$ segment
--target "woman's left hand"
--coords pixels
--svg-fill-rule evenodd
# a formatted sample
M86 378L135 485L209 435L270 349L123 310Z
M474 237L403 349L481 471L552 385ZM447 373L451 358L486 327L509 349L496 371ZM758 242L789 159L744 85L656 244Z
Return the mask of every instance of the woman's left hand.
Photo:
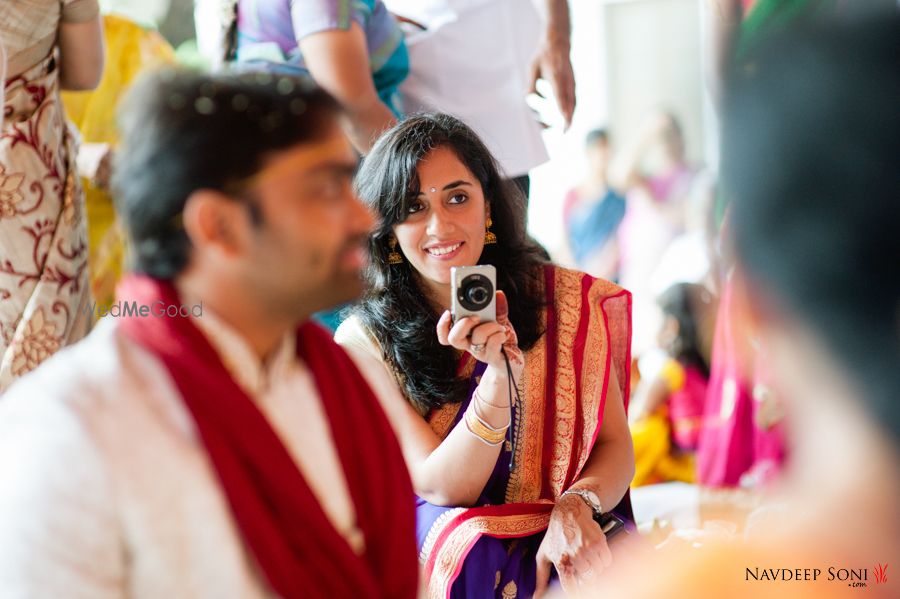
M439 343L464 351L468 351L474 358L489 365L505 380L507 373L507 361L516 381L520 381L524 366L524 356L518 345L517 335L508 316L509 312L508 301L504 292L499 289L496 293L496 321L481 322L475 317L465 317L454 323L450 311L446 310L439 319L436 330Z
M575 592L594 582L599 574L611 564L612 558L607 540L598 523L593 520L593 512L581 498L575 495L566 495L558 500L551 513L549 525L545 536L537 552L537 583L534 597L538 598L546 591L549 581L551 564L555 566L559 574L563 590L567 593Z

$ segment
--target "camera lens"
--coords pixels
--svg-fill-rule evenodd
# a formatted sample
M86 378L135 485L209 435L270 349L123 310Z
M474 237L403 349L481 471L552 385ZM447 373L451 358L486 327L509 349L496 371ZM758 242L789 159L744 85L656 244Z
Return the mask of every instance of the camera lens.
M480 305L486 303L488 299L488 291L483 285L476 285L468 288L466 291L467 298L471 303Z
M474 274L464 278L460 284L458 293L460 304L468 310L473 311L481 310L489 305L493 297L494 291L492 283L488 278L478 274Z

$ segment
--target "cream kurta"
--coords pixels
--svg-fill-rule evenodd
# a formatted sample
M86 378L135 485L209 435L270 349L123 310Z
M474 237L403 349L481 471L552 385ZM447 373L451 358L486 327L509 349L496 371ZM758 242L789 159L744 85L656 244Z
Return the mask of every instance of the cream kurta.
M106 317L84 341L60 352L37 371L23 378L0 399L0 595L5 598L59 597L101 599L109 597L160 598L208 597L214 599L263 597L267 591L244 547L219 482L167 371L155 357L118 331L114 318ZM310 371L295 358L292 336L286 339L268 364L260 365L243 339L205 310L197 321L239 384L256 400L288 448L333 524L359 552L363 542L355 525L355 514ZM380 365L356 354L353 358L374 388L390 386Z

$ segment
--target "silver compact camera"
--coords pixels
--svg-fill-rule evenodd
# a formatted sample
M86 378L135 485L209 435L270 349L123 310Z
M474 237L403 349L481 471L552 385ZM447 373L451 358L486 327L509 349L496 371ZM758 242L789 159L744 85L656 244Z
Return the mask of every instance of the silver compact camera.
M467 267L451 267L451 312L454 323L461 318L469 316L477 316L482 322L496 321L496 269L491 264Z

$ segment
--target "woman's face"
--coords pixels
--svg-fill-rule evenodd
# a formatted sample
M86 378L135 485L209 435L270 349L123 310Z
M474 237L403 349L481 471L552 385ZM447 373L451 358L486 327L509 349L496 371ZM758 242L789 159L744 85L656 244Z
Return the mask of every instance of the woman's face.
M393 230L404 256L428 284L442 286L450 284L450 268L456 266L471 266L477 264L484 246L485 225L489 210L480 182L448 147L438 147L426 154L418 165L417 172L420 184L420 194L410 200L410 209L406 220L395 225Z

